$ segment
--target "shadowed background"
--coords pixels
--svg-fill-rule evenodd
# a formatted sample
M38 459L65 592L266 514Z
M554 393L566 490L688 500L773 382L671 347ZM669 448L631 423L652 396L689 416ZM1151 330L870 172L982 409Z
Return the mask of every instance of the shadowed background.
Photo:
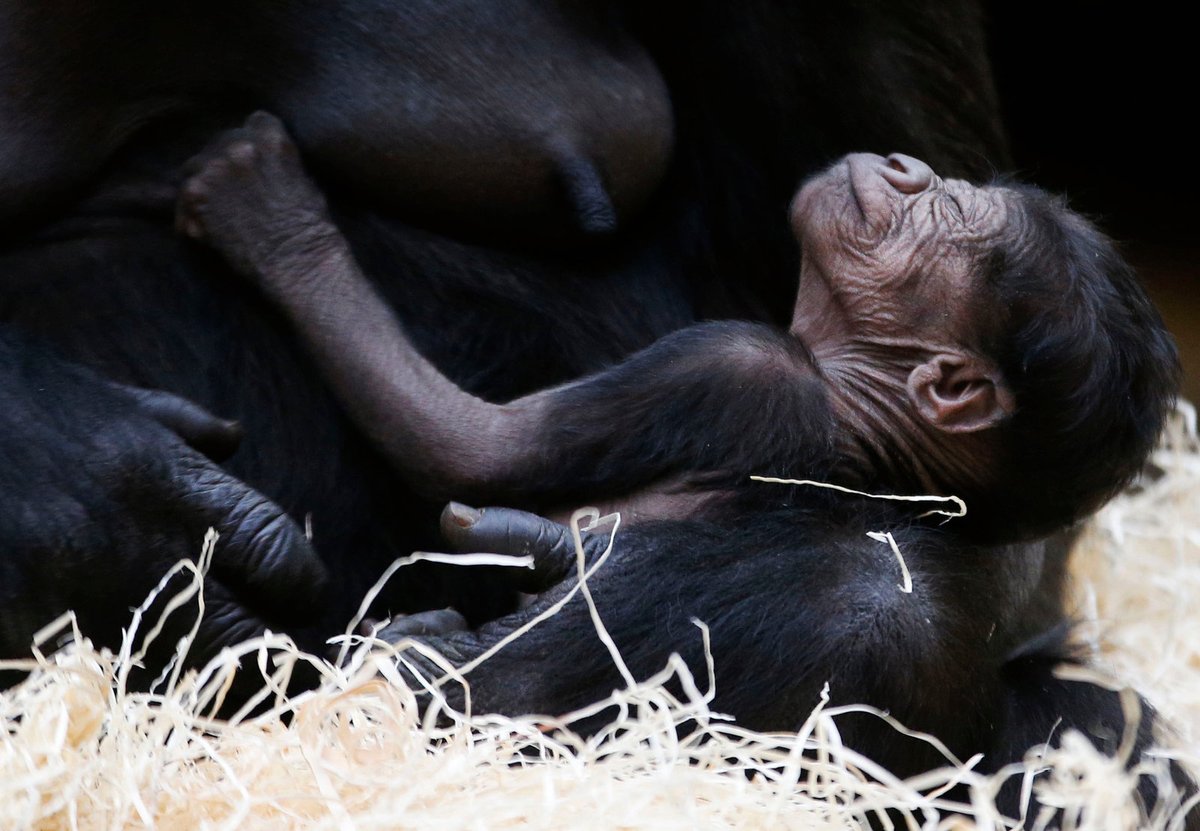
M1197 116L1200 44L1183 42L1189 27L1176 9L1154 5L994 0L989 5L992 51L1002 109L1011 135L1016 165L1021 177L1069 196L1072 206L1092 216L1118 241L1146 284L1180 346L1185 368L1184 397L1200 401L1200 245L1195 231L1200 214L1200 152L1191 123Z

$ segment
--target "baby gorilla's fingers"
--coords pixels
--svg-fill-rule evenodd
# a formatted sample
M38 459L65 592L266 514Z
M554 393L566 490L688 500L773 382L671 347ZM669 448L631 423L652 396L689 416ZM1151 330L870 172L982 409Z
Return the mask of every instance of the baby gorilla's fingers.
M258 148L268 151L283 151L298 158L298 152L282 121L275 116L264 111L256 111L248 117L242 126L231 128L220 133L183 164L181 171L185 178L193 176L207 167L213 160L230 156L247 162Z
M201 184L190 178L181 186L176 204L175 217L175 228L176 232L191 239L202 240L205 236L205 226L200 211L200 205L205 195Z
M406 637L433 636L468 630L467 620L454 609L447 608L405 615L396 615L375 633L376 638L389 642L396 642Z
M447 505L441 516L441 529L445 538L455 551L462 553L494 553L515 556L531 556L534 561L533 569L511 569L512 588L529 593L539 593L559 583L574 570L576 559L575 545L569 529L565 526L534 514L509 508L476 509L453 502Z
M226 132L184 166L185 180L180 188L176 212L176 229L183 235L206 243L223 256L236 273L264 279L273 271L287 270L298 259L303 261L337 235L330 222L323 195L307 177L298 152L281 121L265 112L254 113L243 126Z
M259 144L282 156L292 159L299 160L299 152L282 121L273 114L261 110L253 113L246 120L244 129L254 136Z
M176 204L175 227L178 232L192 239L203 240L211 234L209 204L213 198L216 185L234 175L229 155L231 138L228 134L223 136L221 142L206 149L186 163L184 169L186 178L180 188ZM242 133L246 131L239 130L231 132Z
M245 127L238 127L224 132L184 163L182 170L184 181L180 188L176 209L176 230L196 240L206 237L205 216L207 204L213 195L214 186L239 174L234 168L247 168L254 164L258 154L255 147L256 135Z

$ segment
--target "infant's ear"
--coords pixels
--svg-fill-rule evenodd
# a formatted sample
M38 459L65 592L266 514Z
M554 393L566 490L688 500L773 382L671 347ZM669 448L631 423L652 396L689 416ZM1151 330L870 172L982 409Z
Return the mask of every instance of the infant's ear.
M941 353L915 368L908 377L907 390L911 402L922 418L940 430L957 433L975 432L996 426L1015 410L1015 400L997 367L989 361L972 355L957 353Z

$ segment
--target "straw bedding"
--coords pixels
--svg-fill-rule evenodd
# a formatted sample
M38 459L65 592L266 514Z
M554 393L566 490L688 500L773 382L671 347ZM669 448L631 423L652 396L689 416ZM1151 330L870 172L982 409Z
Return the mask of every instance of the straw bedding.
M350 659L339 668L300 653L282 636L248 642L196 674L169 667L152 693L127 691L124 678L154 626L135 612L124 647L115 654L93 648L67 616L42 630L26 682L0 695L0 829L192 829L683 828L860 829L870 813L897 808L901 827L954 828L971 824L945 812L947 787L961 781L969 785L970 804L961 806L980 828L1013 827L990 806L1000 779L974 773L975 759L955 759L921 777L902 782L839 743L838 708L818 706L797 734L759 735L741 730L707 707L708 678L691 678L680 664L614 695L622 714L607 731L585 741L570 732L571 718L460 716L449 729L420 719L413 694L392 671L390 651L347 642ZM1193 410L1184 408L1153 461L1157 474L1106 508L1090 525L1076 551L1076 598L1099 677L1137 685L1175 729L1161 738L1168 753L1200 771L1200 453ZM1031 750L1023 767L1003 773L1020 778L1045 802L1065 807L1068 826L1083 829L1174 828L1177 810L1141 818L1131 797L1133 778L1120 761L1099 756L1081 738L1068 735L1059 751ZM262 672L281 683L298 660L318 663L326 680L318 690L292 698L268 693L266 714L220 722L210 716L239 660L243 671ZM201 599L198 580L211 549L196 564L184 563L161 586L178 604L174 614L194 616ZM683 698L673 697L663 686L672 675L683 676ZM1139 772L1161 776L1159 758L1150 758ZM1039 828L1037 810L1031 810L1024 827ZM1050 776L1033 781L1029 773L1049 767Z

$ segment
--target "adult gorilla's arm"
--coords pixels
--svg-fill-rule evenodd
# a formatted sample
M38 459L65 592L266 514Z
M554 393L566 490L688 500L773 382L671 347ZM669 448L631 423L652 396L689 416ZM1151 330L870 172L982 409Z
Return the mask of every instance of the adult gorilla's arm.
M205 660L224 647L264 631L269 619L277 627L320 596L326 580L326 570L296 525L273 503L221 469L201 452L225 456L237 445L237 427L176 396L116 384L63 359L27 337L0 326L0 436L0 538L6 542L0 561L0 656L27 655L33 632L62 612L73 608L85 633L100 642L114 644L130 613L175 561L199 555L206 530L212 526L220 535L206 587L206 612L190 659ZM180 620L160 641L169 652L174 646L173 632L185 625ZM148 665L162 667L163 654Z

